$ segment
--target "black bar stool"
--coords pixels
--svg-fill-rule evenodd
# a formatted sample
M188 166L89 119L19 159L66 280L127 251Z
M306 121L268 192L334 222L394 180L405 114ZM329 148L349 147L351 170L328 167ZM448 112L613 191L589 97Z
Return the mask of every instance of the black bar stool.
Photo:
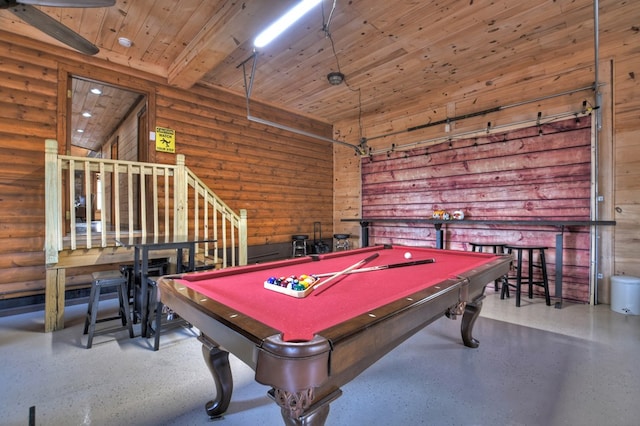
M489 248L494 254L505 254L505 244L497 243L486 243L468 242L472 252L485 252L485 247ZM505 279L504 277L494 281L494 290L497 292L499 289L499 284L502 280L503 283Z
M161 333L174 328L183 327L191 329L192 325L187 321L176 314L162 303L159 299L158 294L157 283L160 277L148 277L148 288L150 293L149 300L150 311L148 317L148 324L147 328L154 336L153 350L158 352L160 345L160 339ZM194 331L194 336L198 335Z
M121 264L119 268L121 274L125 279L127 283L127 294L131 304L133 299L134 289L134 268L133 264Z
M87 348L91 348L94 336L102 334L110 333L121 330L128 329L130 338L134 338L134 333L130 314L127 284L127 279L118 271L101 271L92 273L92 283L85 322L83 334L88 334ZM103 289L115 288L117 289L119 304L119 312L117 316L108 317L99 319L97 317L99 306L99 300ZM122 325L118 327L110 327L96 331L96 324L100 322L112 321L117 319L121 320Z
M142 313L143 309L142 302L143 299L141 290L142 290L140 271L137 276L135 276L133 264L126 264L124 265L120 265L120 270L127 281L129 303L133 306L132 319L134 323L138 323L143 316ZM149 275L158 276L167 275L169 268L169 263L168 259L154 259L149 262L147 269Z
M351 237L351 234L334 234L333 236L336 240L335 249L336 251L343 250L349 250L350 248L349 238Z
M533 299L533 285L543 287L546 305L551 306L546 265L545 252L549 247L537 246L513 245L505 245L505 249L511 254L515 252L516 267L515 268L515 276L509 276L502 288L501 299L505 296L510 297L509 292L509 280L515 280L516 296L516 306L520 308L521 296L521 285L524 280L528 285L528 298ZM541 280L535 280L533 272L534 268L540 269L542 278ZM528 266L525 276L522 267L524 253L526 253ZM538 251L538 262L534 262L534 253Z
M127 281L127 285L130 302L132 305L134 300L136 291L136 287L139 283L139 277L135 277L134 271L135 269L133 264L123 264L119 266L120 272ZM148 269L148 273L151 275L155 275L159 276L167 274L169 269L169 259L154 259L149 262Z
M294 257L307 256L307 243L308 235L293 235L292 237L293 247L293 251L292 256Z

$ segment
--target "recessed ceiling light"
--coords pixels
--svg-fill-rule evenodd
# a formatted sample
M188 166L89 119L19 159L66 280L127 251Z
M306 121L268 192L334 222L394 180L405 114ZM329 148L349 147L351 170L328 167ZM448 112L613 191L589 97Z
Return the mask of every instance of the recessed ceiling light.
M92 116L93 115L89 112L84 112L83 111L82 116L88 118Z
M125 37L119 37L118 40L119 44L124 47L127 48L131 47L133 43L132 42L131 40Z
M89 91L91 91L91 93L98 95L102 94L102 91L98 88L93 88Z
M82 129L77 129L76 131L79 133L83 133L85 131Z

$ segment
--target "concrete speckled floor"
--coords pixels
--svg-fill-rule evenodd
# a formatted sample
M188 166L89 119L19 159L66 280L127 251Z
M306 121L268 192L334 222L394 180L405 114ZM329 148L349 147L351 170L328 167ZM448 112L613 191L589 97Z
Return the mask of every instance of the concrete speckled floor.
M474 334L481 342L477 350L462 347L459 331L460 322L442 318L415 335L343 388L343 395L332 403L327 425L529 425L634 426L640 424L640 316L628 316L611 311L607 305L590 306L565 303L563 310L545 306L542 299L524 300L522 308L515 308L514 299L502 301L489 286L481 316L476 323ZM283 425L278 408L266 395L267 388L256 383L249 368L233 357L234 392L230 408L222 420L208 420L203 407L214 391L212 380L202 358L199 341L187 330L177 330L163 335L160 352L150 350L152 341L139 338L129 339L127 333L95 337L93 349L85 349L86 336L81 335L86 305L77 305L66 308L66 329L52 333L43 333L43 312L37 312L0 318L0 425L28 425L29 407L36 406L36 425Z

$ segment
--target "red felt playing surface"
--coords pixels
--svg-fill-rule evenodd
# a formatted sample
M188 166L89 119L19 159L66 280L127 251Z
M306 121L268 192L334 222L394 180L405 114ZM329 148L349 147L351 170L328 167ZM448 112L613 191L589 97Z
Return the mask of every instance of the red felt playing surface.
M404 297L449 278L456 278L471 268L478 267L494 259L494 255L420 248L399 247L390 249L378 247L321 255L321 261L309 261L307 257L266 264L226 269L207 273L195 274L176 281L243 314L282 332L284 341L308 341L320 331L398 299ZM297 298L264 289L264 281L271 276L306 275L340 271L371 255L374 250L381 255L363 267L405 262L404 253L410 250L413 261L435 257L435 263L346 275L342 276L339 282L317 296L313 292L305 298Z

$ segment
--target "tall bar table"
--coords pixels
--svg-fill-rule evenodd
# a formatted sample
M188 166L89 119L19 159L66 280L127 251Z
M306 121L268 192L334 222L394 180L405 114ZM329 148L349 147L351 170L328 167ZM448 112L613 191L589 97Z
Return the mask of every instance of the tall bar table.
M177 268L176 273L195 271L195 252L197 244L206 243L213 243L217 241L213 239L199 240L173 241L167 241L164 236L129 237L116 239L116 244L128 248L134 248L134 277L140 276L141 294L141 336L148 337L149 302L148 287L148 277L149 255L150 251L175 250L177 257ZM184 250L188 250L188 264L185 269L182 263Z
M555 308L560 309L562 306L562 288L564 237L565 228L569 227L586 226L615 226L616 222L608 220L502 220L467 219L457 220L407 218L392 218L381 217L377 218L341 219L344 222L359 222L361 226L362 232L363 247L369 246L369 228L375 223L426 223L433 224L436 231L436 248L440 249L444 249L444 237L443 226L454 226L458 224L489 225L505 225L510 226L514 225L533 226L550 226L555 227L560 231L556 234L555 241L556 258L555 263Z

